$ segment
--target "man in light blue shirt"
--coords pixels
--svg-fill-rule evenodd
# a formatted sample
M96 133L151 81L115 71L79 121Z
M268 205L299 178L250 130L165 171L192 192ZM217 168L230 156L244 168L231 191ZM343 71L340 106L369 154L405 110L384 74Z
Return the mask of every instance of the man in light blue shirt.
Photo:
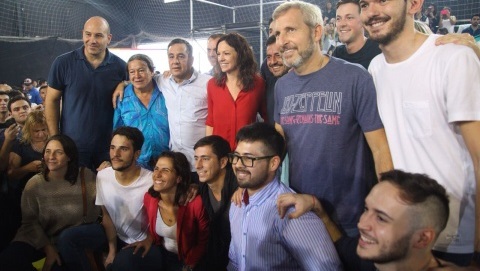
M338 255L322 221L311 212L297 219L280 218L276 205L278 195L292 190L288 188L275 177L277 168L279 167L284 150L284 139L273 126L265 123L254 123L241 129L236 136L237 146L235 152L229 155L229 161L231 162L240 187L245 188L241 208L231 204L229 215L232 237L230 245L228 270L316 270L343 270ZM294 211L291 207L289 212Z
M194 58L191 44L187 41L183 39L173 39L168 46L168 55L170 75L167 79L160 75L153 77L165 97L166 105L168 112L168 119L170 127L170 144L173 151L181 152L185 154L191 165L191 170L195 172L194 151L194 146L197 141L205 136L205 123L207 115L207 83L211 76L205 74L201 74L194 70L193 65ZM194 178L198 179L198 176Z

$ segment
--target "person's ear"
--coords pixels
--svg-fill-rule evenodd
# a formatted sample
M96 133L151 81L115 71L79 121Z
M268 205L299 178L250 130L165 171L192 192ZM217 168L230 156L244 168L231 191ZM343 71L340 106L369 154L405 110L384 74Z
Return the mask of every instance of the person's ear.
M428 248L432 246L435 240L436 236L435 230L431 228L425 228L427 229L422 229L414 233L414 240L413 247L416 248L423 249Z

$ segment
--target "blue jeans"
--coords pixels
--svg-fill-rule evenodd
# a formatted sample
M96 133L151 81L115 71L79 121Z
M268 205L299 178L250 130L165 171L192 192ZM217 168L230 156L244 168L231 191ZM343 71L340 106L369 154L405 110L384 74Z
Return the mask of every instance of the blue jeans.
M142 257L143 249L141 249L135 254L133 254L134 248L123 249L118 252L113 263L112 268L113 271L128 271L132 270L153 271L178 271L182 269L183 264L178 258L177 254L168 251L162 246L152 245L146 256Z
M57 240L57 248L63 259L64 264L71 270L92 270L84 250L88 249L97 252L105 251L108 247L108 241L103 226L100 224L87 224L65 229L59 236Z

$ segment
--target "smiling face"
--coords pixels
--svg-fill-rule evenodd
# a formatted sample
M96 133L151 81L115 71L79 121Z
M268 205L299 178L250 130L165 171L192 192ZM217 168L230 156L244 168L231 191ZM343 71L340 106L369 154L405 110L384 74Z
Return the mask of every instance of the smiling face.
M186 45L181 43L177 43L172 45L168 48L168 56L170 72L174 78L178 83L189 78L192 73L193 57L189 55Z
M237 162L232 164L235 175L236 175L239 187L248 189L250 195L256 192L265 186L269 183L269 176L271 159L266 159L258 160L254 161L252 167L245 167L239 158ZM264 152L265 146L260 142L251 142L239 141L234 153L239 156L260 157L266 156L270 154Z
M158 160L154 168L152 176L153 182L153 189L158 192L163 193L171 193L175 194L177 185L181 181L181 177L177 175L176 171L175 171L172 159L167 157L162 157L158 159Z
M360 0L361 14L361 19L365 27L369 34L369 38L377 42L382 45L387 45L394 41L396 41L405 28L407 15L407 3L403 0L380 1L376 0Z
M385 263L402 260L408 256L412 243L414 232L412 224L412 207L403 202L400 198L399 189L388 182L381 182L372 189L365 201L365 210L360 219L358 226L360 236L357 248L357 253L362 259L371 260L377 263Z
M217 53L217 57L218 61L221 71L225 73L229 73L238 70L238 63L237 54L236 50L232 47L224 40L219 43L218 42Z
M211 146L206 145L206 146L197 147L195 150L194 161L195 159L195 166L200 182L205 183L212 183L218 180L221 175L222 170L224 169L227 163L227 158L225 157L222 159L218 159L217 155L213 151Z
M109 32L109 27L107 23L102 19L98 17L91 18L85 23L83 31L83 40L85 48L84 51L87 56L98 57L105 53L108 44L110 43L112 35Z
M135 89L140 90L149 90L153 89L153 80L152 82L153 75L153 71L150 70L146 62L136 59L128 62L128 68L129 78L133 85Z
M302 12L298 9L292 8L279 16L275 21L275 31L276 39L283 57L283 62L287 67L300 68L309 61L318 43L319 38L315 36L314 32L303 20Z
M284 65L281 53L280 52L280 46L275 43L268 45L266 50L267 58L267 64L268 68L272 74L276 77L280 77L284 75L288 70L288 67Z
M68 163L70 159L65 153L62 144L56 140L52 140L48 142L45 148L44 157L44 161L50 172L55 172L64 171L66 172L68 167Z
M360 17L359 6L353 3L348 3L340 5L337 9L336 18L336 27L339 38L342 43L347 44L351 43L360 39L364 39L363 26Z
M135 151L131 140L124 136L120 135L116 135L111 139L110 152L110 156L112 168L117 171L126 171L136 166L136 160L140 154L140 150Z

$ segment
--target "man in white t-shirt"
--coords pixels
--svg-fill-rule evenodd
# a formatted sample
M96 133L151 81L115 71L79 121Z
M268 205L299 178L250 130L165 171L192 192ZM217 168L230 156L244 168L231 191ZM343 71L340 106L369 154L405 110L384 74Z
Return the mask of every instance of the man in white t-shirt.
M103 218L101 224L87 224L65 230L61 233L63 242L58 247L62 251L63 263L71 270L90 270L89 262L85 254L85 249L96 251L105 251L108 244L108 254L105 262L106 266L113 263L114 270L117 252L126 245L143 240L147 237L148 229L147 218L143 206L143 199L145 194L152 185L152 172L139 166L136 162L144 142L144 137L139 129L132 127L119 127L113 133L110 148L110 154L111 166L98 172L96 182L96 205L101 206Z
M143 209L143 199L145 194L152 184L152 172L139 166L136 162L139 156L144 139L143 135L137 128L129 127L120 127L113 132L110 148L110 157L112 166L104 169L97 173L97 190L96 205L100 205L102 209L103 217L102 225L104 226L108 241L108 254L105 264L113 263L118 249L128 244L144 240L147 235L147 219L145 211Z
M473 253L477 259L480 248L480 200L474 196L480 192L480 81L480 62L471 49L453 44L435 46L437 35L424 35L414 30L414 14L422 8L423 0L394 0L383 3L373 0L360 0L362 21L371 39L378 42L383 53L372 60L369 69L374 79L377 91L378 108L385 128L395 168L412 172L425 173L435 179L446 188L450 198L450 217L446 228L439 237L433 249L436 256L459 265L466 265L470 263Z

